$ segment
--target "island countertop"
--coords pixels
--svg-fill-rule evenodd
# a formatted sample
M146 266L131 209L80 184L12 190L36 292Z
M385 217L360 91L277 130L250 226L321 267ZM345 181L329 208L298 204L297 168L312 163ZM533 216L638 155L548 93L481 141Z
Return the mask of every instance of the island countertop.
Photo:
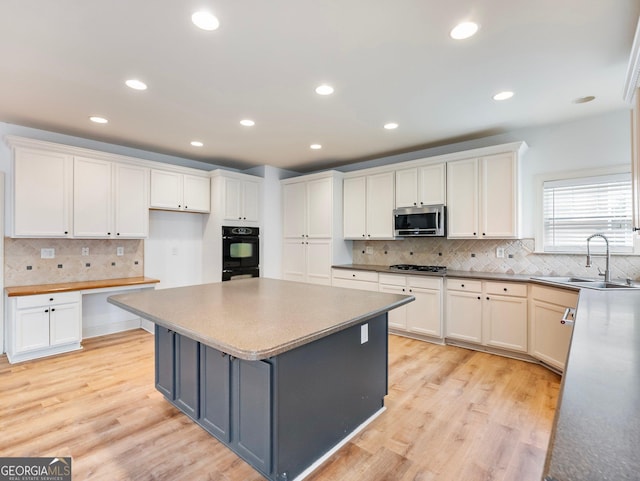
M412 301L412 296L363 291L264 278L252 278L216 283L117 295L108 298L108 302L174 331L241 359L250 360L266 359L342 330Z

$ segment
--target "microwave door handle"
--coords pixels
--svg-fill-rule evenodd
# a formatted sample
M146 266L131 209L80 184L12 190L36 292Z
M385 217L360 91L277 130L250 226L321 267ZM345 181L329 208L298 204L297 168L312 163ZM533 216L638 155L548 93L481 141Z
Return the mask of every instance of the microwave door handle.
M440 211L436 210L436 230L438 230L440 229L439 212Z

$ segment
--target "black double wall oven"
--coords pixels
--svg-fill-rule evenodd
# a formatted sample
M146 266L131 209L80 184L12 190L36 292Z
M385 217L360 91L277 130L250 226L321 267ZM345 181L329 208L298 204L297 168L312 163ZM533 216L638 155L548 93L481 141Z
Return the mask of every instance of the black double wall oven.
M252 277L259 277L259 228L249 227L234 227L222 226L222 233L223 246L222 253L222 281Z

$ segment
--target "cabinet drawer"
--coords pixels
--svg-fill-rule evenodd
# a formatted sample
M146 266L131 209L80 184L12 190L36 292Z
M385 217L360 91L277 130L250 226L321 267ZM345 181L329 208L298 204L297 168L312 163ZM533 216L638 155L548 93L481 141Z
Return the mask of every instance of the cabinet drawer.
M485 282L485 290L487 294L510 296L525 297L527 296L527 283L518 284L520 283L496 282Z
M54 304L58 304L80 302L80 294L79 290L74 292L68 292L22 296L16 297L16 308L20 309Z
M359 280L336 278L332 280L332 287L338 287L354 289L364 290L376 292L379 290L377 282L372 282Z
M478 280L460 279L447 279L447 289L450 290L476 292L480 293L482 290L482 282Z
M373 282L378 282L378 273L371 271L366 271L343 269L333 269L333 278L359 280Z
M565 307L577 307L578 292L559 288L546 287L535 285L531 285L531 298L539 300L549 303L559 305Z
M407 283L407 279L404 275L384 274L379 274L379 283L382 284L400 286L404 287Z
M415 276L408 276L407 278L409 287L423 288L430 289L441 289L442 283L442 279L437 277Z

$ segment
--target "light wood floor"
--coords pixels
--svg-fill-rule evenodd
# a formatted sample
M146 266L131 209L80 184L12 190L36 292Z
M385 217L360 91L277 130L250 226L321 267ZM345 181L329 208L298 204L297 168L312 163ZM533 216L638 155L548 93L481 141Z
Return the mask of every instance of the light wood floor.
M454 347L434 345L390 335L389 395L385 399L387 410L307 479L311 481L409 481L540 480L561 378L536 365ZM153 337L144 331L138 330L84 341L84 351L10 366L4 356L0 356L0 456L73 456L73 480L168 480L259 481L261 476L167 402L153 387Z

